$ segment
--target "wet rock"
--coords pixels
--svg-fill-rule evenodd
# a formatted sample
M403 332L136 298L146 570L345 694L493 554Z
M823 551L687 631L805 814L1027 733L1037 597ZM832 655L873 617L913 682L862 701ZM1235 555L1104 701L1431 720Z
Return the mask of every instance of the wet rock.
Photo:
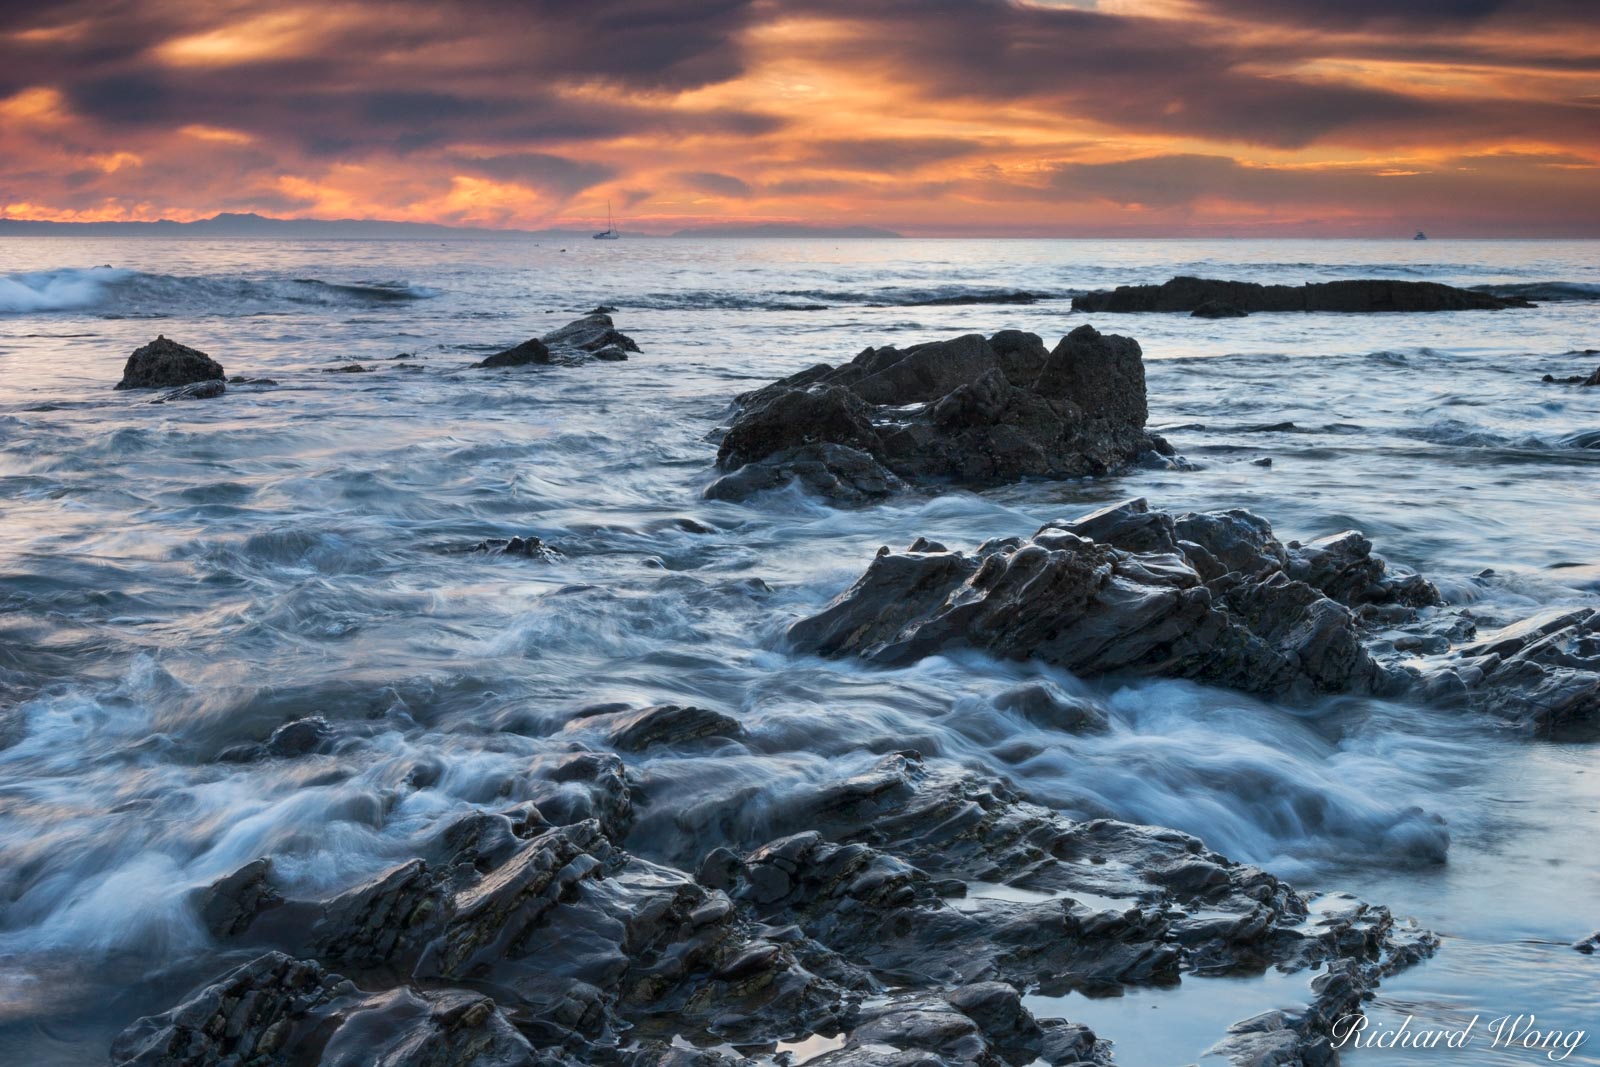
M236 375L227 379L229 384L262 386L263 387L275 386L279 384L276 380L268 378L256 378L239 375Z
M1043 660L1084 676L1125 672L1189 678L1285 699L1307 699L1319 693L1392 691L1398 682L1366 652L1351 611L1279 569L1243 571L1221 565L1218 555L1238 554L1240 546L1215 532L1216 549L1192 561L1178 543L1176 522L1136 501L1070 522L1048 524L1030 539L1008 538L986 543L971 554L951 551L880 553L860 580L817 616L796 623L788 633L797 650L831 656L854 654L885 664L908 663L951 647L974 647L1004 658ZM1227 518L1225 529L1239 528L1256 529L1243 519ZM1105 541L1083 536L1084 529L1099 532Z
M1549 383L1577 385L1585 387L1595 387L1600 386L1600 368L1597 368L1593 373L1587 376L1581 374L1560 378L1547 374L1543 377L1542 382Z
M538 537L530 535L507 538L488 538L471 547L470 551L538 560L544 562L553 562L561 558L561 553Z
M1533 307L1527 300L1516 296L1501 296L1434 283L1375 279L1310 283L1299 286L1263 284L1179 276L1159 285L1121 286L1111 291L1098 291L1074 297L1072 304L1074 311L1123 313L1136 312L1194 312L1206 304L1224 304L1245 312L1311 311L1316 312L1409 312L1483 310Z
M114 388L118 390L145 388L169 388L225 378L225 373L221 365L202 352L157 335L157 339L134 351L126 362L122 378Z
M1144 430L1147 414L1142 356L1136 342L1081 326L1048 351L1036 335L1007 330L986 339L976 334L909 347L868 349L838 368L822 364L738 398L736 416L721 442L716 464L726 473L707 492L720 499L735 499L797 480L809 490L855 504L897 491L902 485L946 481L982 485L1033 477L1061 478L1103 474L1122 469L1147 454L1171 455L1171 446Z
M548 364L550 360L549 348L539 339L531 338L513 347L494 354L473 365L478 368L489 368L519 366L531 364Z
M1230 303L1214 300L1207 300L1195 308L1191 313L1191 317L1210 319L1238 318L1249 316L1247 312Z
M118 1036L111 1050L112 1067L212 1067L219 1064L277 1065L293 1062L308 1049L319 1049L315 1062L326 1067L355 1067L379 1062L392 1067L529 1067L536 1063L532 1048L486 996L463 990L424 992L402 989L371 995L316 963L272 952L241 966L201 990L168 1013L139 1020Z
M341 373L345 374L368 373L368 369L364 366L358 363L351 363L335 367L321 368L321 373Z
M266 743L266 750L269 755L290 758L306 755L318 750L331 736L331 729L325 719L319 716L312 716L288 722L277 728Z
M1573 947L1578 951L1585 954L1593 954L1600 949L1600 931L1574 944Z
M1109 719L1103 710L1086 701L1070 697L1048 683L1034 682L1011 687L992 698L995 706L1003 710L1013 711L1038 727L1077 734L1102 732L1109 728Z
M871 454L848 446L829 443L810 443L797 448L781 450L758 461L745 464L713 482L704 492L706 499L738 501L758 492L779 489L794 481L808 492L841 502L862 504L885 498L907 487L903 481L878 463Z
M212 399L224 395L227 387L221 379L209 379L204 381L192 383L166 393L151 402L159 404L174 401Z
M211 934L218 939L233 937L245 932L260 914L283 903L283 898L270 882L271 862L269 858L261 858L243 866L200 892L197 903L201 920Z
M489 368L534 365L573 365L594 360L615 362L627 360L628 354L640 351L638 344L630 337L618 331L608 313L600 308L589 314L542 336L525 341L514 347L494 354L471 366L478 368Z
M991 540L969 554L922 541L901 554L882 549L860 580L819 614L795 623L788 633L796 650L830 656L852 654L885 664L903 664L952 648L976 648L1004 658L1044 660L1083 676L1128 673L1186 678L1295 702L1330 693L1367 693L1473 706L1517 724L1544 731L1600 721L1600 611L1588 608L1552 611L1475 641L1473 620L1443 609L1439 591L1421 576L1391 567L1356 530L1284 546L1266 521L1244 510L1170 516L1135 500L1046 526L1029 538Z
M737 738L743 731L738 721L722 713L692 706L658 705L620 716L613 720L609 733L609 744L623 751L640 752L658 745L679 745L709 738Z

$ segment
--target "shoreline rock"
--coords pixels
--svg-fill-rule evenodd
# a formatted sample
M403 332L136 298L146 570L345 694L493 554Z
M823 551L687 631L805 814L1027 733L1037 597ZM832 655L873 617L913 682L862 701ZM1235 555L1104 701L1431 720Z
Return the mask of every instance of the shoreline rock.
M1418 575L1392 570L1356 530L1305 543L1277 541L1268 522L1244 510L1171 516L1138 499L1042 528L1030 538L997 538L966 554L921 540L900 554L882 548L861 578L820 613L791 625L788 637L795 650L833 657L852 654L884 665L900 665L953 648L972 648L1006 659L1036 658L1084 676L1131 674L1188 679L1297 703L1330 694L1366 694L1472 705L1516 724L1547 732L1600 720L1600 610L1585 608L1551 611L1475 640L1471 617L1444 611L1437 589Z
M1520 296L1502 296L1430 282L1370 279L1317 282L1294 286L1179 276L1159 285L1118 286L1115 290L1101 290L1073 297L1072 310L1094 313L1181 312L1195 313L1207 305L1226 305L1239 312L1421 312L1528 308L1536 306Z
M723 840L688 871L624 852L631 808L652 802L634 788L618 755L586 751L530 772L562 791L501 813L470 812L441 827L413 858L327 899L288 899L261 858L194 896L208 929L231 949L259 953L189 995L170 1011L133 1022L113 1044L113 1067L200 1067L220 1062L367 1062L341 1058L378 1039L398 1067L470 1064L480 1067L749 1063L705 1046L756 1046L820 1035L839 1044L810 1063L846 1067L891 1063L1110 1065L1115 1038L1062 1019L1037 1018L1022 1004L1025 993L1112 992L1125 985L1162 986L1277 968L1307 975L1309 1008L1279 1016L1269 1030L1274 1045L1311 1058L1325 1053L1330 1022L1355 1009L1382 978L1431 954L1436 938L1346 896L1304 897L1270 874L1215 853L1187 833L1102 819L1074 822L1024 799L1002 781L902 752L883 756L863 772L807 786L764 827L706 827ZM1014 887L1015 893L968 892L971 882ZM623 729L662 714L649 708ZM1251 1062L1249 1041L1234 1062Z
M114 386L115 390L182 387L213 380L222 381L225 377L224 367L205 353L158 335L155 340L135 350L126 360L122 379Z
M726 473L704 491L709 499L735 500L796 481L810 491L846 503L861 503L890 495L910 485L944 482L985 485L1036 477L1065 478L1108 474L1140 461L1174 464L1172 446L1145 429L1148 416L1142 353L1133 339L1100 333L1085 324L1048 351L1037 335L1006 330L987 338L977 334L911 346L870 348L839 368L822 364L737 398L735 418L720 442L716 467Z

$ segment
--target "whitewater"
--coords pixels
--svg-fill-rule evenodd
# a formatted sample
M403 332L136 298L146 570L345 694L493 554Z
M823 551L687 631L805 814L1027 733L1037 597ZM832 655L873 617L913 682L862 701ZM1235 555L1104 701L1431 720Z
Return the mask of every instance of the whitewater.
M1469 1019L1534 1014L1548 1030L1593 1029L1598 957L1570 947L1600 928L1600 775L1590 737L1533 738L1467 712L1347 696L1294 708L1185 682L1076 679L1046 666L954 654L893 670L793 654L783 632L849 586L883 544L900 549L920 536L965 547L1136 496L1170 511L1250 508L1287 541L1360 528L1389 560L1423 573L1487 629L1551 607L1600 605L1600 390L1544 383L1600 366L1600 243L1573 241L323 241L42 238L0 242L0 1063L102 1064L113 1036L139 1016L164 1010L233 957L200 925L188 894L264 855L291 890L326 895L400 862L449 818L528 799L521 771L584 743L587 708L677 703L732 712L753 739L739 755L637 757L651 799L626 842L633 854L691 869L705 849L691 814L724 807L741 826L764 826L801 787L853 775L896 750L1007 778L1025 797L1074 818L1109 817L1176 828L1310 891L1348 892L1440 934L1436 956L1382 983L1370 1028L1448 1029ZM1200 468L908 495L869 508L837 508L792 488L738 504L702 499L734 395L863 348L1022 328L1054 342L1084 321L1143 346L1152 425ZM1536 309L1422 314L1259 314L1237 321L1072 312L1073 294L1187 274L1275 283L1378 277L1434 281L1534 299ZM1198 1064L1231 1022L1305 997L1306 974L1199 979L1110 998L1036 995L1032 1008L1095 1027L1126 1065ZM208 352L233 374L274 379L212 401L152 406L147 395L112 392L129 352L160 334ZM623 363L486 373L466 366L602 304L643 350ZM1028 727L995 706L998 690L1035 679L1104 707L1110 729L1078 736ZM336 740L314 758L236 763L226 753L311 713L332 723ZM548 562L461 553L464 545L534 535L558 553ZM1349 1049L1349 1064L1435 1064L1437 1052ZM1526 1049L1482 1046L1470 1063L1531 1063ZM1564 1062L1600 1064L1599 1041ZM356 362L369 374L322 374Z

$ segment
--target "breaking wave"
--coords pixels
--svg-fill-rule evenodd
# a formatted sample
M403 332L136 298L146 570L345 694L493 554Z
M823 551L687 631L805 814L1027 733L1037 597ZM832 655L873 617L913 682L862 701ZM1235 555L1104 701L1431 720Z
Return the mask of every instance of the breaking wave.
M928 287L890 287L866 290L830 290L818 289L784 290L763 294L712 291L657 292L624 301L628 306L660 310L691 310L710 309L766 311L819 311L838 306L895 307L982 305L1027 305L1069 299L1079 291L1044 291L994 287L949 285Z
M0 314L32 314L66 311L91 311L107 317L162 317L187 314L230 315L266 313L281 308L310 306L363 307L409 302L437 295L438 291L400 281L327 282L316 278L258 279L230 276L182 276L148 273L108 266L16 273L0 276Z

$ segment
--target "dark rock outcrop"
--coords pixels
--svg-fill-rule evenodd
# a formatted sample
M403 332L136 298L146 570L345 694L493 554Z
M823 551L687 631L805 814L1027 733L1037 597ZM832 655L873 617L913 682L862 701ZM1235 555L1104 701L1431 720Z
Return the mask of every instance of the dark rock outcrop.
M1600 366L1593 373L1587 376L1581 375L1574 375L1563 378L1559 378L1547 373L1542 380L1546 383L1578 385L1584 387L1600 387Z
M1396 923L1387 911L1335 896L1308 900L1269 874L1212 852L1188 834L1106 820L1075 822L1024 800L1004 783L903 752L883 757L863 773L821 781L796 793L760 832L731 809L716 808L706 829L725 842L695 863L697 875L622 851L628 790L621 761L611 753L581 752L536 768L539 781L592 793L594 808L539 801L503 813L471 812L442 827L410 859L328 900L282 900L262 859L206 889L195 902L215 936L265 953L198 990L169 1012L135 1022L114 1043L114 1067L392 1063L403 1067L748 1063L705 1047L837 1035L838 1047L810 1062L829 1064L1110 1064L1108 1038L1065 1020L1035 1018L1022 993L1109 992L1126 985L1163 985L1259 972L1263 966L1340 975L1326 990L1310 984L1305 1010L1281 1017L1272 1040L1312 1058L1323 1048L1334 1007L1360 1001L1383 976L1430 953L1432 936ZM636 722L685 719L648 708ZM611 828L585 811L611 811Z
M797 480L806 488L846 502L859 502L884 496L909 483L944 481L990 485L1030 477L1066 478L1109 473L1147 456L1163 462L1173 452L1166 442L1145 430L1147 410L1142 354L1137 343L1126 337L1102 335L1086 324L1048 351L1036 335L1006 330L987 339L976 334L908 347L868 349L840 368L820 365L738 398L736 416L721 442L716 465L727 474L705 490L708 497L731 500Z
M1238 318L1249 316L1247 312L1231 304L1213 300L1209 300L1202 303L1191 312L1191 317L1210 319Z
M598 310L544 335L492 355L471 366L481 368L490 368L532 365L570 365L594 360L607 361L623 361L641 349L633 339L617 330L609 315Z
M852 654L895 665L952 648L975 648L1004 658L1044 660L1085 676L1126 673L1193 679L1280 699L1303 700L1329 693L1364 693L1466 703L1520 725L1547 730L1600 719L1600 611L1584 608L1548 612L1468 644L1472 620L1442 610L1438 590L1420 576L1391 569L1358 532L1350 531L1305 543L1279 543L1266 521L1245 511L1169 516L1135 500L1072 520L1050 523L1030 538L1000 538L965 554L921 541L902 554L882 549L860 580L818 615L795 623L789 637L798 650L830 656Z
M224 368L205 353L170 340L159 334L157 339L134 351L126 362L122 378L114 388L118 390L150 388L174 388L207 381L225 379Z
M1208 304L1228 305L1241 312L1413 312L1483 310L1533 307L1526 299L1516 296L1502 296L1435 283L1374 279L1306 283L1300 286L1278 285L1178 276L1160 285L1121 286L1112 291L1098 291L1073 297L1073 310L1094 313L1169 312L1194 312Z

